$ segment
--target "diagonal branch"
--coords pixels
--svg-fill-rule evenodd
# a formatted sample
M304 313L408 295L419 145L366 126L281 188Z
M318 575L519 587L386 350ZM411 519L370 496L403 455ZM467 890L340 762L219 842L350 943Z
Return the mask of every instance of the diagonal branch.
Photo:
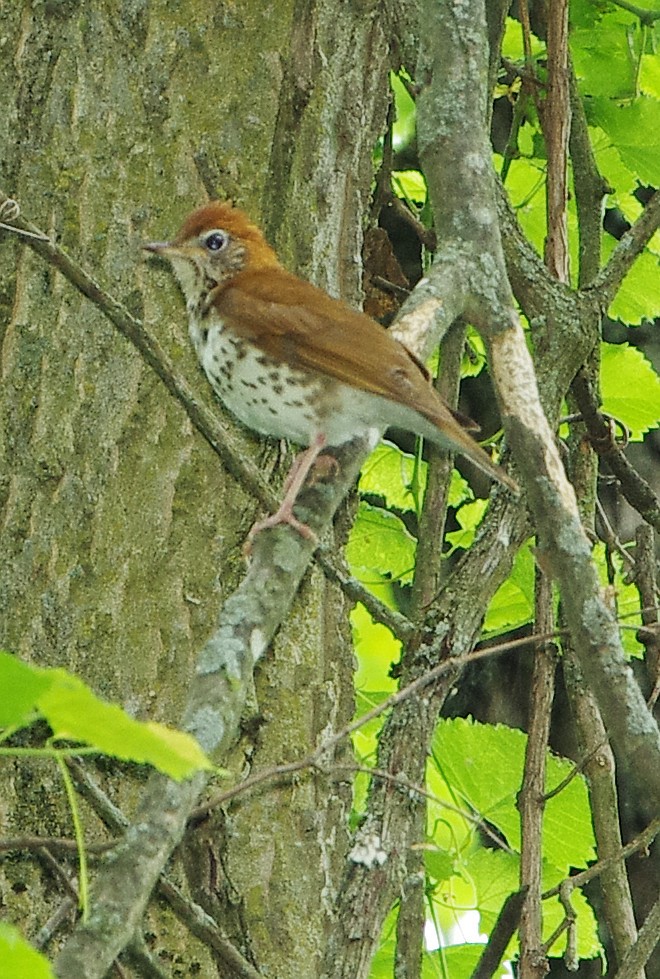
M599 297L602 309L607 309L625 277L643 250L660 226L660 190L656 190L637 220L622 237L611 254L608 262L601 270L590 285L588 291Z
M572 390L592 445L597 453L607 464L620 483L623 494L630 505L642 516L644 520L660 532L660 501L652 488L629 462L623 450L616 442L610 421L600 411L597 395L586 372L579 371L573 383Z

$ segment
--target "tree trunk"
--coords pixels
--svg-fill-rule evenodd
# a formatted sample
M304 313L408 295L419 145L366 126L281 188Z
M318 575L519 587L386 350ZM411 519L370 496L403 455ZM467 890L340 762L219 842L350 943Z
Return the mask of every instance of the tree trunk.
M0 68L5 109L0 134L1 189L148 325L202 402L220 411L189 347L184 304L168 273L140 257L139 241L171 234L188 211L211 196L232 198L263 224L288 265L354 302L360 295L361 224L370 192L372 148L385 123L390 60L387 15L380 4L245 3L201 8L163 3L123 6L99 2L5 9L0 18L5 45ZM228 473L142 358L97 309L14 237L4 236L0 250L0 299L2 328L0 641L5 648L36 664L68 668L139 718L178 723L196 651L211 632L221 602L243 573L242 544L259 506ZM347 790L309 779L229 809L198 828L173 871L180 878L185 866L194 898L212 911L246 957L276 975L314 976L346 840ZM351 652L343 601L318 572L308 575L291 619L259 666L254 698L228 767L239 773L298 757L317 743L321 730L342 726L352 715ZM5 831L71 836L71 819L56 769L37 762L21 768L2 794L13 801ZM31 936L60 903L59 891L43 868L28 858L4 868L7 911ZM185 975L212 970L207 949L172 935L172 916L151 906L150 925L154 949ZM280 485L277 447L235 428L245 454ZM129 816L141 781L98 766L106 790ZM104 838L97 821L83 809L87 838Z

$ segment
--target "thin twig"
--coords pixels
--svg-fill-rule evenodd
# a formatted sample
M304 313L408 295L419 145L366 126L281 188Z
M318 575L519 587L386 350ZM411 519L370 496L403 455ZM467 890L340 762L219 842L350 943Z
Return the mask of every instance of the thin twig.
M656 20L660 19L660 12L643 8L627 0L611 0L615 5L637 16L641 24L652 28Z
M601 307L606 310L627 274L636 260L660 225L660 191L656 190L638 218L632 226L621 238L612 252L608 261L584 292L599 295Z
M326 755L330 755L336 746L360 728L435 681L446 672L463 667L468 663L496 654L556 638L560 633L555 632L545 635L534 635L479 649L459 659L446 660L396 692L324 741L304 758L292 762L274 766L250 776L238 784L218 794L191 811L189 822L193 824L207 817L211 811L238 796L276 778L319 766Z
M559 884L554 886L542 894L542 899L546 900L560 893L560 889L564 883L569 882L572 888L581 887L589 881L601 875L607 868L641 850L647 849L660 831L660 817L650 823L638 836L619 850L606 858L595 863L585 870L569 877Z
M586 373L580 370L573 381L572 391L580 410L591 442L595 450L605 461L620 483L622 493L633 508L651 525L660 533L660 501L650 486L632 466L614 439L610 424L600 411L598 397ZM660 217L660 206L658 212Z
M77 849L77 842L73 839L54 837L43 837L28 835L0 840L0 853L13 851L34 850L45 848L51 850L76 853ZM89 853L100 854L107 852L116 845L114 840L102 843L92 843L86 844L86 848Z
M644 968L655 948L658 942L658 936L660 932L660 898L658 898L647 915L645 920L639 931L637 940L630 948L624 957L613 979L632 979L636 976L643 973Z

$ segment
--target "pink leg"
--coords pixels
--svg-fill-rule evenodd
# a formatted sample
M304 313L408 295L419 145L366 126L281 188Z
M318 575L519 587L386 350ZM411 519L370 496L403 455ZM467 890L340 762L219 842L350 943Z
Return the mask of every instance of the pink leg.
M271 528L283 523L289 524L307 539L315 539L315 535L308 525L296 518L293 513L293 509L296 499L317 459L325 445L326 440L324 435L319 434L308 448L296 458L284 484L284 497L277 512L255 523L249 532L246 544L249 550L252 541L257 534L264 529Z

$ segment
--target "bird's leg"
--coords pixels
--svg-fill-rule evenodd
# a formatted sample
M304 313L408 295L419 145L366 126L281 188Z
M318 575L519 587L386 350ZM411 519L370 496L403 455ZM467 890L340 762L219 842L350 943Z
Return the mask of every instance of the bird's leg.
M297 456L284 483L284 497L276 513L256 522L252 527L248 535L246 543L248 551L255 536L261 531L285 523L291 526L307 539L315 540L316 536L309 526L295 517L293 509L296 499L325 445L326 441L324 434L318 434L308 448Z

